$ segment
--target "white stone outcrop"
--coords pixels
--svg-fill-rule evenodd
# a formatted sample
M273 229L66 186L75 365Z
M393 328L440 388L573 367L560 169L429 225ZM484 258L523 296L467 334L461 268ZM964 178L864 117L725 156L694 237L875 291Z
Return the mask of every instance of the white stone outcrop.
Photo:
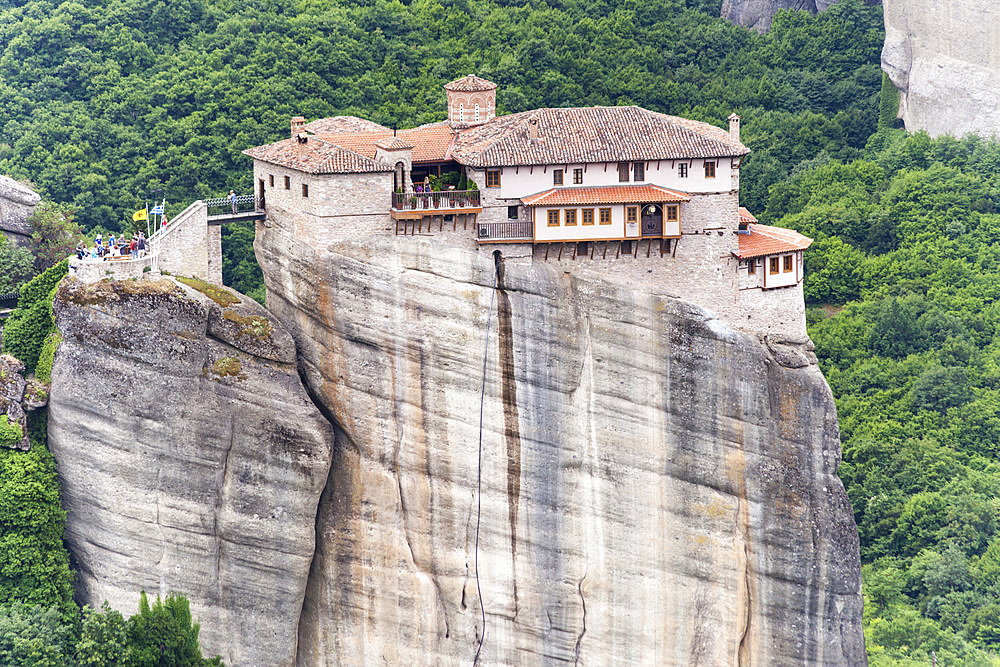
M49 446L56 460L67 517L66 539L74 559L78 599L98 609L104 600L127 615L136 612L140 588L152 595L179 592L190 597L192 613L201 624L201 643L207 655L221 654L227 665L292 665L295 659L295 639L315 544L314 524L320 495L326 483L334 438L333 429L308 398L296 370L294 344L288 333L260 306L225 289L201 286L217 300L172 280L83 283L69 277L60 287L53 305L58 329L64 334L53 365L49 415Z
M648 280L641 261L628 276L606 278L527 258L503 260L502 286L491 303L494 255L418 237L370 237L359 243L337 242L318 252L278 225L258 225L256 249L268 286L268 306L296 337L303 376L340 431L317 520L317 548L299 628L297 665L471 665L482 639L480 665L594 664L705 665L864 665L858 538L849 501L835 472L840 458L837 421L831 393L805 345L763 341L732 329L707 311L667 296L673 287ZM479 447L480 392L487 349L481 456Z
M909 131L925 130L932 136L947 134L961 136L969 132L989 136L1000 133L1000 122L996 110L1000 104L1000 43L997 39L996 26L1000 19L1000 4L959 0L940 2L929 0L884 0L886 39L882 54L882 66L901 93L900 116Z
M40 201L40 196L30 188L4 175L0 175L0 230L10 239L17 243L23 244L28 243L32 230L28 221L36 206Z

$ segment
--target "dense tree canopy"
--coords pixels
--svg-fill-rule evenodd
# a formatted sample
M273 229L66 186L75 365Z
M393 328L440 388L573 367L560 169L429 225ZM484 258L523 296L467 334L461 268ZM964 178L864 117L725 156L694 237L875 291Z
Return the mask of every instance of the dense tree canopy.
M76 208L76 221L88 229L119 230L142 200L161 189L174 213L194 198L250 188L250 164L240 150L286 136L288 117L357 114L385 124L413 125L445 117L443 83L471 71L497 82L500 113L550 106L636 104L721 125L733 110L743 116L743 139L754 151L742 170L742 203L767 222L793 227L817 239L805 257L810 331L839 407L844 455L841 471L860 531L866 598L865 625L872 664L925 664L933 650L940 664L990 665L1000 645L1000 343L1000 145L972 138L932 138L895 129L898 94L881 74L882 9L844 0L820 16L782 12L764 37L718 20L719 0L411 0L260 0L102 1L0 0L0 172L30 180L48 200ZM234 225L224 230L224 281L260 299L264 288L252 253L252 227ZM33 453L45 510L26 525L50 538L61 524L47 452ZM96 665L102 636L114 648L130 640L121 619L107 609L88 613L82 629ZM19 326L26 356L37 358L51 317L41 308ZM162 605L147 614L177 626L177 655L187 654L189 619L184 609ZM36 597L8 594L8 600L65 605L65 578L58 560L54 585ZM14 589L28 581L15 572L0 584Z

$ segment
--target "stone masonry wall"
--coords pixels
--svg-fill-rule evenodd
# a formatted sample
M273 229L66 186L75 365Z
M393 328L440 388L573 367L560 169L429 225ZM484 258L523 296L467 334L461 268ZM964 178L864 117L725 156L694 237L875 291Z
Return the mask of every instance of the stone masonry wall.
M730 320L735 327L795 341L804 341L808 336L806 326L803 287L801 282L793 286L765 290L761 288L740 288L735 318Z
M390 214L393 176L391 172L351 174L312 175L255 160L255 183L265 182L265 196L269 224L279 225L318 250L324 249L329 243L382 233L392 233ZM302 197L302 184L308 184L308 197ZM284 179L287 175L290 181L288 190L284 188ZM274 176L274 185L270 186L270 176Z
M217 262L214 268L209 259L217 250L210 250L210 235L208 224L207 207L200 202L195 202L168 223L166 230L154 241L158 243L159 260L158 268L162 271L184 276L193 276L221 284L221 263ZM222 257L220 248L217 256ZM219 239L217 230L215 238Z
M208 260L207 275L207 280L213 284L223 285L222 267L221 225L209 225L207 228L207 256Z

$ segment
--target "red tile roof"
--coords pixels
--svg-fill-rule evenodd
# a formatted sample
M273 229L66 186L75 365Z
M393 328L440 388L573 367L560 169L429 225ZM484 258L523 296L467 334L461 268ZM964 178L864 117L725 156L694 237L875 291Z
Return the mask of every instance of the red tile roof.
M738 234L739 242L739 251L733 253L738 257L744 259L803 250L809 247L814 240L793 230L758 224L751 224L749 228L750 234Z
M497 88L497 84L486 80L471 74L444 85L445 90L465 92L476 92L493 90Z
M399 130L397 134L398 138L414 146L412 158L414 163L443 162L450 160L449 150L455 137L454 130L446 123L436 123L405 130ZM376 143L393 136L392 130L355 133L340 133L319 135L323 140L374 159Z
M414 148L414 145L401 139L397 136L392 136L392 137L381 140L374 144L375 147L385 150L395 150L410 149Z
M653 185L621 186L577 187L554 188L537 194L522 198L525 205L532 206L597 205L602 204L637 203L668 202L681 202L690 201L690 195Z
M756 223L757 219L751 214L747 208L743 207L739 207L738 217L740 223Z
M498 117L478 126L456 130L446 121L398 131L398 139L414 145L412 159L415 164L454 161L473 167L588 163L738 157L750 153L743 144L731 138L727 131L708 124L654 112L634 106L541 109ZM376 143L393 136L393 130L350 115L313 121L305 126L316 138L370 159L374 159ZM528 138L528 120L537 121L537 138ZM466 77L453 84L473 85ZM246 154L251 155L266 147L257 147Z
M658 113L634 106L539 109L498 117L485 124L462 130L451 153L458 162L475 167L582 163L727 157L736 157L748 154L749 150L741 143L732 139L727 131L708 124ZM537 138L529 139L528 120L537 120Z
M354 116L337 116L315 120L305 125L304 129L309 132L320 135L345 132L350 133L376 131L388 131L388 128L372 121Z
M300 146L297 139L287 139L267 145L244 150L243 154L262 161L287 167L307 173L320 174L349 173L360 173L392 171L392 167L336 145L324 141L314 136L310 136L305 144Z

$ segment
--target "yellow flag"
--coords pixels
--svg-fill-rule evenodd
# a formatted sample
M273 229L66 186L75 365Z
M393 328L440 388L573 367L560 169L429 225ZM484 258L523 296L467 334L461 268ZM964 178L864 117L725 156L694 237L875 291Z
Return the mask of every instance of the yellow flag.
M143 221L147 220L147 211L144 209L135 212L132 217L133 221Z

